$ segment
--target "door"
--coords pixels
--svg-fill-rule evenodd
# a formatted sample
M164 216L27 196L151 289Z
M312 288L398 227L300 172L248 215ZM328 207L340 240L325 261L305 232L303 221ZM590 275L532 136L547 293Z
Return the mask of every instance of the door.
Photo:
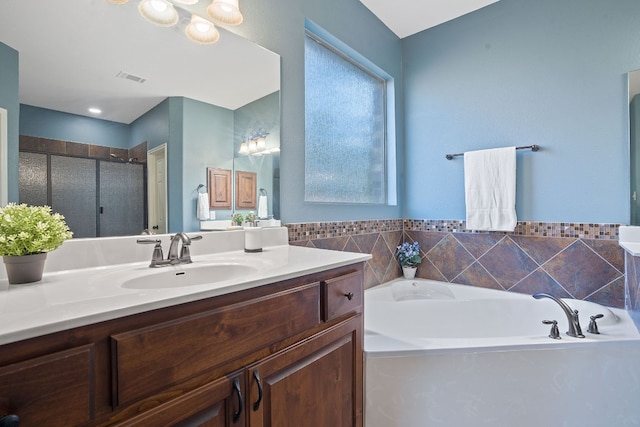
M144 220L144 202L145 198L144 191L144 165L137 163L124 163L99 161L99 211L100 237L113 236L133 235L140 234L145 227Z
M249 381L249 397L247 408L251 427L337 427L362 426L361 406L362 396L362 355L359 329L360 315L338 327L324 332L312 339L282 352L251 367L247 373Z
M166 143L154 149L149 151L147 155L148 169L148 226L156 234L163 234L167 232L167 224L168 220L167 215L167 191L166 174L167 168Z

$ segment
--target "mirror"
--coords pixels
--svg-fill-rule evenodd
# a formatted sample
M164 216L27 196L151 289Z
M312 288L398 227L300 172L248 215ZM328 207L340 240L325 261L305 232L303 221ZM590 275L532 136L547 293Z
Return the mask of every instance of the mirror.
M629 134L630 164L630 204L631 208L630 217L630 225L640 225L640 126L640 70L628 72L629 108Z
M146 182L151 183L156 179L146 175L149 169L156 170L141 159L160 157L158 164L166 164L167 232L199 230L196 215L196 201L199 185L207 183L207 167L233 169L250 167L235 158L241 143L261 131L269 133L267 140L273 146L279 146L279 104L280 56L219 27L220 39L216 44L200 45L188 40L183 31L192 16L188 10L179 8L180 20L176 26L168 28L153 25L139 15L136 0L117 6L102 0L8 0L0 6L0 42L18 51L20 84L20 133L25 136L73 142L102 150L101 161L128 164L143 163ZM256 187L270 189L269 215L280 215L277 197L278 154L273 154L268 161L255 158L252 166L261 165ZM232 213L228 211L216 211L216 219L228 219ZM103 111L99 118L88 112L88 107L98 107ZM192 6L190 10L199 13L207 8L205 4ZM158 155L157 150L166 145L166 156ZM156 204L144 202L146 212ZM152 228L145 213L144 226ZM106 131L97 136L96 127ZM114 198L127 199L115 193ZM102 218L97 211L97 223ZM145 184L144 193L150 193Z

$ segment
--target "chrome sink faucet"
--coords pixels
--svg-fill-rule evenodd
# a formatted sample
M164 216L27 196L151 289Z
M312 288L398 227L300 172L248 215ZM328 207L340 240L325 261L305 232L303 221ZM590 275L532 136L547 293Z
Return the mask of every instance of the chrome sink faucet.
M559 304L562 309L567 317L568 323L569 325L567 333L570 337L584 338L579 321L578 310L574 310L564 301L554 296L547 293L537 293L532 295L535 299L548 298L554 301Z
M190 245L192 241L203 239L201 235L189 237L186 233L182 232L172 235L167 259L164 259L162 248L161 240L157 239L138 239L136 243L143 244L155 244L150 267L160 267L169 265L184 264L192 263L190 252ZM182 245L179 252L180 242Z
M197 236L189 237L186 233L180 232L171 237L171 241L168 255L168 259L171 264L175 264L192 263L190 252L190 245L192 240L198 240L202 239L202 236ZM178 248L181 241L182 243L181 250L178 256Z

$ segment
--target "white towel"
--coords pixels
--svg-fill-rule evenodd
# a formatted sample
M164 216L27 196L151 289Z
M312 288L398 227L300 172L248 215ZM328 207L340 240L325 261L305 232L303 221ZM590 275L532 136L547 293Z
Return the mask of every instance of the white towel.
M470 230L497 231L514 231L517 221L515 208L516 186L516 147L512 147L464 152L464 167L466 214L466 228Z
M197 210L196 214L198 220L206 220L210 219L209 204L209 197L207 192L199 192L197 199Z
M258 211L257 215L259 219L264 219L268 218L268 200L266 195L260 195L258 201Z

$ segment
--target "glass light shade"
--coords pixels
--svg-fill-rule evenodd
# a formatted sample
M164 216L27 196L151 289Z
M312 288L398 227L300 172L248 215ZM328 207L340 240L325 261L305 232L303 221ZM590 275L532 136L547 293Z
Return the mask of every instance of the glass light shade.
M185 33L190 40L201 44L212 44L219 40L220 34L214 24L194 14L192 17L190 22L185 29Z
M149 21L157 25L166 27L175 25L179 19L178 13L172 4L165 0L142 0L139 4L139 11L142 16Z
M198 3L199 0L174 0L178 3L188 5L193 5L197 3Z
M207 12L210 17L221 23L229 25L240 25L243 21L243 17L239 9L238 0L213 0L211 4L207 8Z
M265 150L266 148L266 137L262 136L258 138L256 142L257 148L259 150Z
M242 142L240 146L239 153L240 154L248 154L249 150L248 149L247 142Z
M255 152L257 149L257 145L256 140L250 140L248 146L249 152Z

